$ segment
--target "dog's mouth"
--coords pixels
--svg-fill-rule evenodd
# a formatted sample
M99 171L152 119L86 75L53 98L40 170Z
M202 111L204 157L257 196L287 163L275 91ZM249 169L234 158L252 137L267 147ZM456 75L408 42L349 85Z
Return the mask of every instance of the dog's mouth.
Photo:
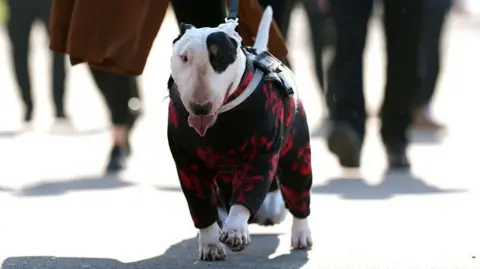
M190 114L188 118L188 123L190 127L194 128L194 129L201 137L205 136L208 129L214 125L217 119L218 115L218 109L217 111L210 115L192 115ZM222 105L226 104L230 95L233 84L234 83L231 83L226 92Z
M208 129L214 125L217 119L218 114L216 111L214 114L210 115L204 115L200 116L194 115L189 115L188 119L188 123L190 127L194 128L194 129L200 136L204 137Z

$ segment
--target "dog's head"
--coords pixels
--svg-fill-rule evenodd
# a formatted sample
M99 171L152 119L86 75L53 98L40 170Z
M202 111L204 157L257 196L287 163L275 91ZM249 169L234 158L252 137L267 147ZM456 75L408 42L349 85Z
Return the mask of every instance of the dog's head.
M237 86L245 68L245 57L241 49L241 38L235 30L238 23L234 22L227 22L215 28L196 28L192 25L182 23L180 34L173 42L173 51L171 59L171 74L177 86L179 94L183 104L190 115L189 123L202 137L208 128L215 122L218 110L231 92Z

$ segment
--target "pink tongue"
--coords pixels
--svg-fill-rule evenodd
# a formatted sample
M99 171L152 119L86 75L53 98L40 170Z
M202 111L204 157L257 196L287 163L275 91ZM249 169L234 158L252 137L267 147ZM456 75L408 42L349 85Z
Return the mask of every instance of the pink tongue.
M188 123L190 127L194 128L197 133L201 136L205 136L206 133L209 127L210 128L214 124L217 118L217 115L200 116L190 115L189 115L188 119Z

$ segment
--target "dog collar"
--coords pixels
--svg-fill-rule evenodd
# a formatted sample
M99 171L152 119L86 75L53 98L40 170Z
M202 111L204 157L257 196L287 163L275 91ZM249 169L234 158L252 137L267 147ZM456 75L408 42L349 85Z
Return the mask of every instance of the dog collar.
M253 77L250 81L247 86L242 93L241 93L234 99L227 103L223 105L219 108L218 113L223 113L228 111L234 108L239 105L247 99L255 90L260 83L264 75L263 71L257 68L254 72ZM247 56L247 61L251 61L252 56ZM247 66L249 63L247 62Z

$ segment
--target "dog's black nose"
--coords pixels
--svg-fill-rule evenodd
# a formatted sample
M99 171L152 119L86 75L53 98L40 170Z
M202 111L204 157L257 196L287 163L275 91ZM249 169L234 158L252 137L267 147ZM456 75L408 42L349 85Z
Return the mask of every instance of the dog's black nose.
M213 103L209 102L205 104L199 104L191 102L190 105L192 111L195 115L202 116L208 115L211 112L212 108L212 104Z

